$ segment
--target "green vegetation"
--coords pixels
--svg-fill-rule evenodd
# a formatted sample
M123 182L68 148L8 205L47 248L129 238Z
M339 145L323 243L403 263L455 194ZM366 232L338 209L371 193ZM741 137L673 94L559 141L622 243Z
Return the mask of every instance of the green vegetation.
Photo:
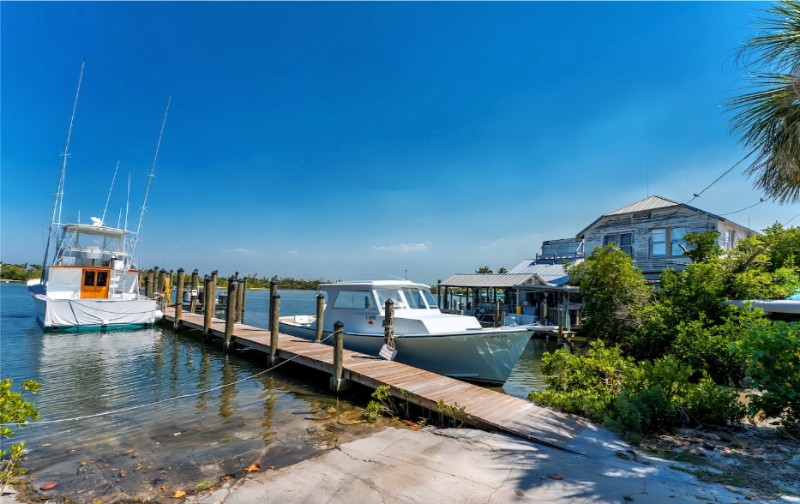
M23 264L16 264L2 263L0 266L0 279L18 281L25 281L36 278L40 278L42 274L42 269L41 265L32 265L27 263Z
M37 408L23 397L23 393L35 394L41 386L33 380L27 380L22 383L22 392L12 392L12 378L0 379L0 439L7 439L15 432L8 426L15 424L22 427L29 420L35 420L40 416ZM24 442L8 446L8 450L0 448L0 484L13 483L15 476L26 473L20 464L24 453Z
M637 433L650 433L688 425L723 425L741 420L745 415L775 418L783 429L800 429L800 335L795 323L773 322L761 310L739 309L723 304L726 299L783 299L800 287L800 272L794 258L800 255L800 230L775 225L765 230L765 234L741 240L734 249L725 253L717 246L718 232L712 231L687 236L688 256L693 260L684 270L664 270L659 290L650 290L629 256L613 245L595 249L585 262L568 270L574 284L579 285L586 299L582 332L592 340L588 348L576 354L565 348L543 357L543 371L549 375L547 391L530 393L530 400ZM751 395L748 410L740 403L737 389L751 383L762 393Z

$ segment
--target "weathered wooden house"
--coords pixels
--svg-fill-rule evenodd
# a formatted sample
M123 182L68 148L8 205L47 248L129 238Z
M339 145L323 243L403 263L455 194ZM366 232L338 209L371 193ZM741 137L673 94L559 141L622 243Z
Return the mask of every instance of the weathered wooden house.
M587 258L595 247L615 243L625 252L632 256L635 264L644 274L646 278L656 280L664 269L669 268L680 269L690 262L685 254L686 244L684 237L687 233L695 233L716 229L719 233L718 243L723 250L731 250L740 239L757 234L753 230L712 213L659 196L651 196L603 215L577 234L576 238L583 241Z

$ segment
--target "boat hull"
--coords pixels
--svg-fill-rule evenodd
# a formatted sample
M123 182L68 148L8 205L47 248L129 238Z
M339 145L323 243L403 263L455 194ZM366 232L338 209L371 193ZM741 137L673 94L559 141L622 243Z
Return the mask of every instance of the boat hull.
M48 332L77 332L133 330L152 327L162 316L154 300L146 299L119 300L113 299L58 299L48 298L46 294L36 293L34 288L29 291L34 301L38 323Z
M395 334L395 347L397 351L395 361L447 376L490 384L502 384L507 380L514 366L524 350L533 333L529 328L511 328L480 329L448 334ZM361 334L344 332L344 348L369 355L378 355L384 343L384 336L380 334ZM295 323L288 320L282 320L280 324L280 332L307 339L314 340L315 330L312 324ZM331 344L330 332L324 332L324 340L325 344Z

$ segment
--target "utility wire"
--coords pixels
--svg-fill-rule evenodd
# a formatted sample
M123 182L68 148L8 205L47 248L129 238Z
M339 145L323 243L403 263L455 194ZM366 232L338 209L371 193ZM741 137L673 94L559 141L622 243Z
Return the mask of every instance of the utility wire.
M697 193L694 193L693 196L686 204L690 203L701 196L704 192L721 180L725 176L728 174L752 154L752 153L748 154L741 159L724 172L716 179L713 181L703 189Z
M93 414L81 416L51 420L34 420L32 424L36 426L43 425L48 425L101 417L140 409L166 402L197 396L228 387L256 378L270 372L287 363L301 356L298 354L275 365L269 368L236 381L203 390L167 398L144 404L121 408ZM12 426L25 425L29 422L11 422L9 423L0 423L0 427L7 426ZM335 332L332 332L320 341L321 343L332 337Z
M731 212L719 214L721 216L732 215L754 207L766 201L765 200L762 196L759 201L753 204L739 210Z

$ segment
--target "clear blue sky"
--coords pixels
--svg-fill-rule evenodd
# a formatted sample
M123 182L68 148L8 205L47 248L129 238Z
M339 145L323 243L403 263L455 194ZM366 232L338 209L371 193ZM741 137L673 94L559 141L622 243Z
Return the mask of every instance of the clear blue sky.
M117 158L121 169L106 221L114 225L124 204L127 173L133 175L131 222L136 220L168 95L173 100L143 229L141 265L314 278L341 279L404 276L427 283L484 266L509 268L539 251L542 240L572 236L600 215L653 193L685 202L739 159L743 151L731 135L722 103L745 85L745 72L734 64L736 48L755 31L753 20L768 3L122 3L0 3L1 260L40 262L81 61L88 59L70 148L63 221L101 214ZM760 195L738 168L691 204L720 215L757 203ZM791 219L800 208L765 203L728 218L756 229Z

